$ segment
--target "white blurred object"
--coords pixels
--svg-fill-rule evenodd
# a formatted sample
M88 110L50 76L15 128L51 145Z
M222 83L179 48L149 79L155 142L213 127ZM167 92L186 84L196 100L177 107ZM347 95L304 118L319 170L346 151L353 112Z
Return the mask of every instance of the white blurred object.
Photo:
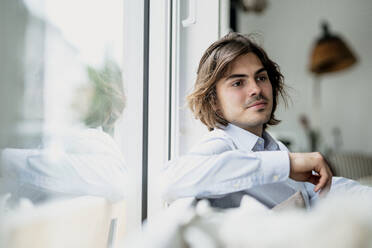
M42 201L51 197L70 196L77 196L90 195L103 197L112 201L116 201L124 198L128 183L127 171L124 160L121 153L114 140L108 135L102 131L95 129L88 129L70 133L59 138L58 147L57 145L43 149L4 149L1 154L2 166L1 170L2 182L2 193L11 192L13 199L27 198L34 202Z
M126 247L147 247L138 245L139 242L150 244L152 248L177 247L186 247L190 248L209 247L218 248L227 247L231 248L252 247L281 247L286 248L309 247L339 247L343 248L354 247L372 247L372 198L361 198L346 193L344 194L335 194L319 201L318 205L309 211L291 208L286 211L275 212L268 209L258 201L248 196L244 197L240 208L234 208L226 210L210 209L202 200L196 208L172 208L171 213L167 211L157 217L159 221L148 223L146 230ZM167 243L154 242L153 238L167 240ZM183 218L186 214L189 218ZM181 218L185 221L180 222Z
M294 210L283 212L274 212L243 216L239 215L235 212L231 212L226 218L220 233L221 237L229 247L346 247L371 247L372 243L372 198L368 201L364 201L360 198L340 194L324 200L315 208L308 212L304 211Z
M102 198L94 197L78 197L73 199L53 201L30 208L21 208L10 212L2 218L0 225L0 247L15 248L22 248L26 247L31 248L87 248L118 247L126 232L126 217L125 210L126 206L125 201L120 201L115 203L111 203Z

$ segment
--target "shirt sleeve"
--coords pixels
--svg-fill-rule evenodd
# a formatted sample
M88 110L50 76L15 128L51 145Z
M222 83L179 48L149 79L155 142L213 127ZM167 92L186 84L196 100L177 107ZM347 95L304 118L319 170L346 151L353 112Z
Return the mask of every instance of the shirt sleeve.
M287 151L276 151L248 152L236 149L227 138L219 138L210 139L194 147L189 154L167 163L164 173L165 177L165 189L163 193L164 200L169 203L179 198L192 197L200 197L200 198L226 194L248 189L259 185L284 181L289 177L289 157Z
M358 182L351 179L346 178L342 177L333 177L332 179L332 183L331 188L329 194L349 194L358 195L362 197L367 197L372 200L372 187L362 185ZM310 183L305 183L305 186L310 198L310 204L313 205L315 204L319 196L319 194L314 191L315 185L314 185Z

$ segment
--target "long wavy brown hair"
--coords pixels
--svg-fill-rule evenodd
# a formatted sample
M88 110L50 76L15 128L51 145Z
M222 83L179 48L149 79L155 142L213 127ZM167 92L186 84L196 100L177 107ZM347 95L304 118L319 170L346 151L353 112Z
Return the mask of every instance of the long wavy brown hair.
M232 62L240 56L253 52L260 60L267 72L273 89L273 107L271 116L268 122L264 124L264 130L269 125L276 125L281 121L276 119L274 114L278 103L278 96L280 95L284 101L286 106L288 96L285 90L284 78L280 71L279 66L269 58L263 49L246 35L240 34L235 32L231 32L215 42L207 49L201 58L197 72L197 77L193 92L187 96L187 102L196 119L200 119L202 123L206 125L210 131L217 127L222 128L228 124L228 121L223 118L218 112L218 101L216 91L216 85L219 80L226 76Z

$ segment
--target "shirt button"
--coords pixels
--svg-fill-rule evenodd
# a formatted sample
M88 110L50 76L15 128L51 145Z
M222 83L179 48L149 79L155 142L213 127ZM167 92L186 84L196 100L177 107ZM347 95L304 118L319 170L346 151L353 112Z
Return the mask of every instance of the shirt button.
M275 182L279 180L279 176L278 175L274 175L273 178L274 183Z
M239 184L234 184L233 186L234 188L238 188L239 186Z

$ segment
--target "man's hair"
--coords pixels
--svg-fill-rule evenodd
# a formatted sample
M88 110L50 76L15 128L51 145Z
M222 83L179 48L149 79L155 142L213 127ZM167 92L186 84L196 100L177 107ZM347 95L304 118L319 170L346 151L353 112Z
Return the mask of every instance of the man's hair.
M228 121L223 118L218 110L218 102L216 90L216 85L219 80L226 76L230 68L231 63L239 57L248 53L254 53L260 60L267 72L273 89L273 106L270 120L264 124L264 129L269 125L276 125L281 121L276 119L274 113L277 106L279 93L287 105L287 95L284 88L284 78L279 69L279 66L269 58L264 50L250 39L247 35L231 32L215 42L207 49L201 58L197 72L197 77L193 92L187 96L187 102L196 119L200 119L202 123L206 125L210 131L217 127L223 127L228 125Z

